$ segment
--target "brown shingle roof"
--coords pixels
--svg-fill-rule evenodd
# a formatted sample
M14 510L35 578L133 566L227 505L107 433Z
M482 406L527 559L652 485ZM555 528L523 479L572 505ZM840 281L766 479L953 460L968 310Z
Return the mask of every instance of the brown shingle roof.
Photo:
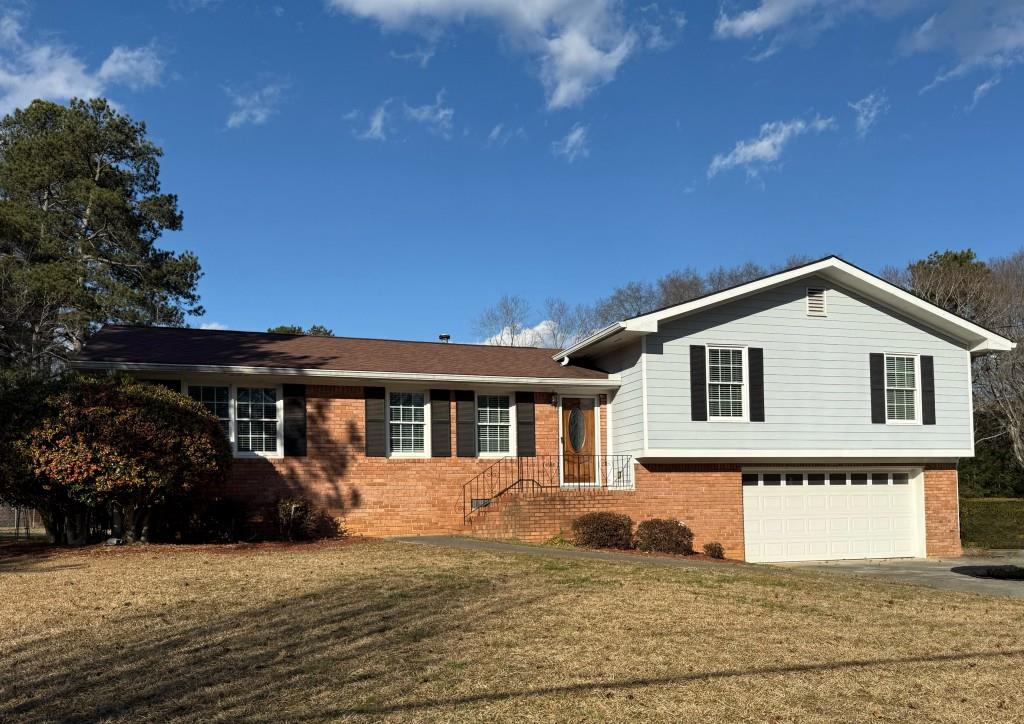
M558 379L607 379L606 373L572 365L562 366L550 357L556 350L537 348L455 344L339 337L320 337L262 333L176 328L106 326L90 339L79 358L82 362L233 366L423 374L553 378Z

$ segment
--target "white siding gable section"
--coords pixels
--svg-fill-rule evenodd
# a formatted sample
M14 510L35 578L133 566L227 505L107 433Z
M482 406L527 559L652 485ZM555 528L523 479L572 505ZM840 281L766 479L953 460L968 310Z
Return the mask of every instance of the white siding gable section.
M772 457L957 457L971 454L973 435L971 414L970 355L967 345L950 339L840 287L822 277L809 277L664 323L645 338L644 372L647 403L647 443L641 457L715 456ZM763 423L739 421L694 422L690 419L689 345L763 347L765 419ZM871 423L869 353L929 355L934 358L936 425ZM808 289L825 290L822 308L825 314L810 314ZM616 422L622 420L617 400L636 397L623 371L622 387L617 394ZM616 451L627 452L629 446L616 443ZM635 419L631 433L637 435Z

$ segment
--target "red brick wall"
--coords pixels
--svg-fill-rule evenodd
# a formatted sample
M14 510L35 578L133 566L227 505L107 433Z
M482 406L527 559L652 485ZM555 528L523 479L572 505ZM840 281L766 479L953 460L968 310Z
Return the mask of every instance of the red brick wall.
M924 474L926 534L926 547L928 556L958 556L962 553L959 524L958 478L955 464L925 466Z
M637 522L652 518L673 517L687 524L695 533L695 547L699 550L704 543L714 541L722 543L729 558L743 558L743 526L741 477L739 465L701 464L639 465L635 466L635 491L591 490L567 491L531 496L517 496L499 502L499 507L477 514L472 524L473 534L533 541L547 540L559 533L569 536L573 519L587 512L604 511L627 513Z
M307 386L307 457L300 458L235 460L233 479L225 492L267 513L281 497L307 497L341 518L350 531L368 536L431 533L465 533L539 541L570 531L571 521L582 513L603 510L628 513L636 522L655 517L675 517L693 528L697 548L710 541L719 541L731 558L743 557L743 520L740 464L636 464L634 491L581 490L507 496L486 511L476 514L467 528L463 519L463 484L493 464L496 460L458 457L410 459L367 458L364 454L364 404L362 387ZM956 469L951 466L929 466L925 473L925 488L928 555L953 555L959 552ZM535 393L537 455L558 456L558 409L549 393ZM603 399L599 401L603 453L607 451L607 417ZM456 449L455 428L452 424L452 451ZM450 415L455 419L454 401Z

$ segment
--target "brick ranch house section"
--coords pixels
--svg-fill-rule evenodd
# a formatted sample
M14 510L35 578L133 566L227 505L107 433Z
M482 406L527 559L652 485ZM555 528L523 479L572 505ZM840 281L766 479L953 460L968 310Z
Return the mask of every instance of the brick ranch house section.
M1013 348L1011 341L919 299L834 256L609 326L566 350L160 328L106 327L91 339L77 365L80 369L122 371L193 396L219 417L236 455L232 480L219 494L261 511L283 497L307 497L343 519L348 530L369 535L452 533L541 541L568 531L573 518L590 511L626 512L636 520L674 516L694 529L697 544L718 540L731 558L765 561L953 555L960 551L956 462L973 454L971 359Z

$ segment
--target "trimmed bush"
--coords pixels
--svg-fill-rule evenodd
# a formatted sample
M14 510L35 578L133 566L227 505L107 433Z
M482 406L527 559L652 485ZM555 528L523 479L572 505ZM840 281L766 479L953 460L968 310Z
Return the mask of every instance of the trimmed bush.
M636 548L641 551L690 555L694 553L693 546L694 534L688 527L675 519L652 519L641 522L637 527L635 539Z
M709 542L702 547L705 554L712 558L719 559L725 559L724 549L721 543L717 542Z
M628 549L632 547L632 535L633 521L628 515L608 512L595 512L582 515L574 520L572 524L574 543L579 546L597 548L607 548Z
M343 530L339 523L322 509L316 507L307 500L302 498L283 499L278 502L277 511L280 538L284 540L293 541L339 537L343 535Z

